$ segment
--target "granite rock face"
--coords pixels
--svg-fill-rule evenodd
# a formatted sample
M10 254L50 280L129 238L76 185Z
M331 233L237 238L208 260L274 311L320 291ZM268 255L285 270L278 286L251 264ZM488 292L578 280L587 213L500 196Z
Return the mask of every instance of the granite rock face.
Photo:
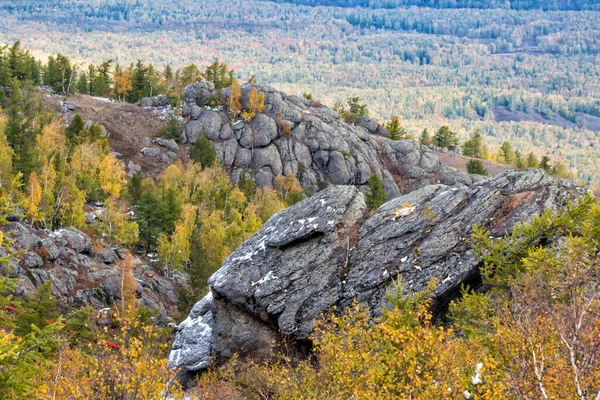
M276 214L254 235L234 251L209 281L211 292L208 298L199 303L186 322L180 325L171 357L171 366L192 370L204 369L214 355L217 360L229 357L235 352L256 357L268 357L272 345L283 337L302 342L312 331L315 317L333 306L346 307L356 300L368 306L373 316L380 316L386 291L399 275L406 290L422 290L433 277L438 283L435 293L439 305L445 304L458 292L460 285L477 277L479 264L470 247L469 240L473 224L483 226L498 238L521 221L527 220L549 208L557 211L586 191L570 181L555 179L538 170L511 170L469 186L454 187L441 184L431 185L391 200L369 217L362 193L354 186L336 186L325 189L312 197Z
M386 190L391 198L431 183L438 183L442 179L457 185L473 183L467 173L457 178L456 170L444 170L438 158L432 150L411 140L395 141L388 139L384 128L371 118L361 118L355 126L344 122L336 112L313 101L279 92L267 85L246 85L241 88L245 97L253 87L265 94L265 111L258 114L249 122L241 118L231 121L224 107L209 107L211 99L226 98L227 90L218 92L210 82L197 82L185 88L182 114L187 120L183 142L194 143L200 136L205 136L212 141L225 167L234 174L243 169L249 170L259 185L272 185L275 176L295 174L301 185L314 193L327 184L364 186L371 175L376 174L384 180Z
M91 238L85 233L73 227L69 227L54 231L35 229L15 221L2 226L1 230L12 240L12 247L8 251L0 247L0 257L20 250L19 255L8 264L0 266L0 273L19 279L19 285L16 291L17 295L31 294L48 281L52 281L51 291L60 305L69 308L77 308L90 305L97 309L108 307L120 299L121 275L119 252L107 247L98 250L93 247ZM131 257L132 271L138 286L135 292L142 304L158 311L162 320L167 321L167 309L175 306L177 299L177 291L172 281L160 275L152 268L137 257Z

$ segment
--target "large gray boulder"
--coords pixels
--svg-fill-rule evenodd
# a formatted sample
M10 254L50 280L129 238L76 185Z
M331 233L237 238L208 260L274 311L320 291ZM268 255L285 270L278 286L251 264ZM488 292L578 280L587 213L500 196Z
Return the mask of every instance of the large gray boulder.
M217 112L210 110L203 110L195 121L194 119L188 123L185 128L186 138L187 142L194 144L200 136L204 136L213 141L218 139L220 134L222 123L221 117Z
M441 184L431 185L389 201L368 218L363 195L355 186L333 186L275 215L255 234L228 257L221 268L209 280L213 305L193 315L180 326L171 359L171 365L190 370L204 369L212 355L218 360L229 357L235 352L256 357L268 357L271 342L277 343L280 335L292 341L305 340L312 331L315 318L335 305L342 309L356 300L368 306L373 316L380 316L386 294L396 277L400 277L405 290L420 291L435 277L437 284L435 292L438 307L442 306L458 293L461 284L473 281L478 275L479 262L471 249L469 241L473 225L485 226L495 238L502 236L520 222L528 220L549 208L556 211L586 192L570 181L551 178L540 170L512 170L469 186L454 187Z

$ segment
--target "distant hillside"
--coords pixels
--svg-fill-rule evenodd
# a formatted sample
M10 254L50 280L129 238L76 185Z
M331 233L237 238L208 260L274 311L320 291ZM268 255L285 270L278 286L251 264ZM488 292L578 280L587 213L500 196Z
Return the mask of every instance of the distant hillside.
M421 7L444 8L464 8L485 9L496 8L520 10L524 10L541 9L546 11L551 10L596 10L600 9L597 1L591 0L515 0L511 1L503 0L270 0L279 3L289 3L312 6L362 7L369 8L393 8L414 6Z
M600 13L593 1L566 2L480 1L433 2L357 1L314 2L307 0L274 1L208 0L200 2L145 0L126 2L99 0L91 2L49 0L43 2L27 0L19 2L0 0L0 43L19 41L41 59L61 52L84 65L111 59L125 69L140 59L161 69L169 63L174 71L192 63L208 65L216 60L225 61L243 82L252 76L278 90L299 95L307 91L323 104L330 105L354 95L368 105L370 116L384 123L397 114L410 135L418 137L425 127L432 131L449 124L464 141L476 128L485 133L492 153L507 139L523 153L547 154L554 160L576 169L583 182L599 185L600 175L595 166L600 146L596 125L600 112L600 65L596 60L600 51ZM376 7L393 7L400 5L426 5L435 7L403 7L390 10ZM585 11L542 11L557 8L568 10L589 9ZM496 119L497 110L510 110ZM438 8L457 6L481 8Z

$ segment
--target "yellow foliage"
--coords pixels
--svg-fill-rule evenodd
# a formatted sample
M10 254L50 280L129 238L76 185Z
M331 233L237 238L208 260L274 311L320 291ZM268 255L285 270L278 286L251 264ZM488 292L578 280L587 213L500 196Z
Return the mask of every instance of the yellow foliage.
M119 203L118 199L114 197L109 197L104 203L104 213L99 216L99 220L95 227L100 233L104 234L104 240L109 243L124 245L128 246L138 242L139 228L136 222L129 220L126 210L123 205Z
M11 187L12 179L11 173L12 171L12 160L14 153L12 149L9 145L5 133L5 123L6 119L0 112L0 187L9 188Z
M117 70L113 72L114 88L115 93L117 93L118 97L122 99L131 91L132 87L131 74L129 70L124 70L121 75L117 74Z
M110 196L117 198L119 197L122 187L126 184L125 172L114 155L110 153L104 157L100 163L100 168L99 179L102 190Z
M248 105L242 113L242 117L247 121L251 121L255 116L257 112L264 112L265 108L264 101L264 92L260 92L256 88L252 88L251 92L249 93L248 100Z
M75 184L74 177L70 176L66 176L57 201L58 203L58 207L56 211L57 222L63 226L67 226L71 225L77 227L82 227L85 222L85 212L82 210L86 200L85 193L77 188Z
M139 399L148 400L165 398L168 389L174 398L181 398L182 392L176 383L170 384L174 374L166 368L167 361L164 355L168 348L168 342L159 328L151 324L142 323L137 314L139 305L135 295L136 283L131 272L131 258L127 257L122 263L121 301L119 307L114 309L113 322L118 325L118 329L105 339L101 338L95 343L82 344L77 347L69 345L65 340L59 348L54 367L46 370L45 376L40 379L45 388L47 398L56 399ZM118 349L106 345L107 341L117 344Z
M228 103L230 112L232 118L236 118L242 110L241 98L242 96L241 88L238 80L234 77L231 82L230 88L231 92L228 99Z
M28 213L31 217L33 222L38 222L43 219L43 214L41 213L39 208L42 196L41 187L36 173L35 171L30 174L29 181L28 190L29 194L28 199L26 205L26 209Z
M169 275L173 269L181 269L189 262L190 252L190 243L196 220L198 207L190 204L185 204L182 206L180 218L172 235L161 234L158 239L157 249L161 265Z
M103 157L103 152L98 143L83 143L75 148L72 153L70 164L71 173L76 176L79 175L86 175L93 179L98 179L100 163Z
M37 148L41 162L44 164L51 162L55 156L56 157L65 158L67 150L66 147L66 138L61 128L59 120L55 120L51 124L47 125L42 129L42 133L37 138Z
M267 221L270 217L279 211L283 210L286 206L279 196L277 192L271 188L266 187L262 188L258 188L256 192L254 203L258 214L263 223Z

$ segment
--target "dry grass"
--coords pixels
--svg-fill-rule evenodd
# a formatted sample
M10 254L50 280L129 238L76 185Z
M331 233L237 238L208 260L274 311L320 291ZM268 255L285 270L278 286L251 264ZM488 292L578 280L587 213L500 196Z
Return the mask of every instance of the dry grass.
M452 167L457 168L464 171L467 171L467 164L471 158L451 153L441 152L434 152L439 158L442 164L443 165ZM496 175L504 171L515 168L509 165L507 165L485 160L480 160L483 166L487 169L489 176Z
M159 175L167 166L158 162L155 158L144 157L140 151L144 146L141 140L146 137L151 139L158 136L166 123L144 108L129 103L114 103L91 97L78 94L70 97L68 101L77 104L77 109L68 117L71 118L76 113L80 114L84 120L103 124L109 134L109 141L111 150L122 154L126 165L130 160L135 163L141 165L145 175L155 177ZM60 114L60 99L56 97L43 97L48 108ZM180 149L179 154L180 158L186 153L184 149Z

